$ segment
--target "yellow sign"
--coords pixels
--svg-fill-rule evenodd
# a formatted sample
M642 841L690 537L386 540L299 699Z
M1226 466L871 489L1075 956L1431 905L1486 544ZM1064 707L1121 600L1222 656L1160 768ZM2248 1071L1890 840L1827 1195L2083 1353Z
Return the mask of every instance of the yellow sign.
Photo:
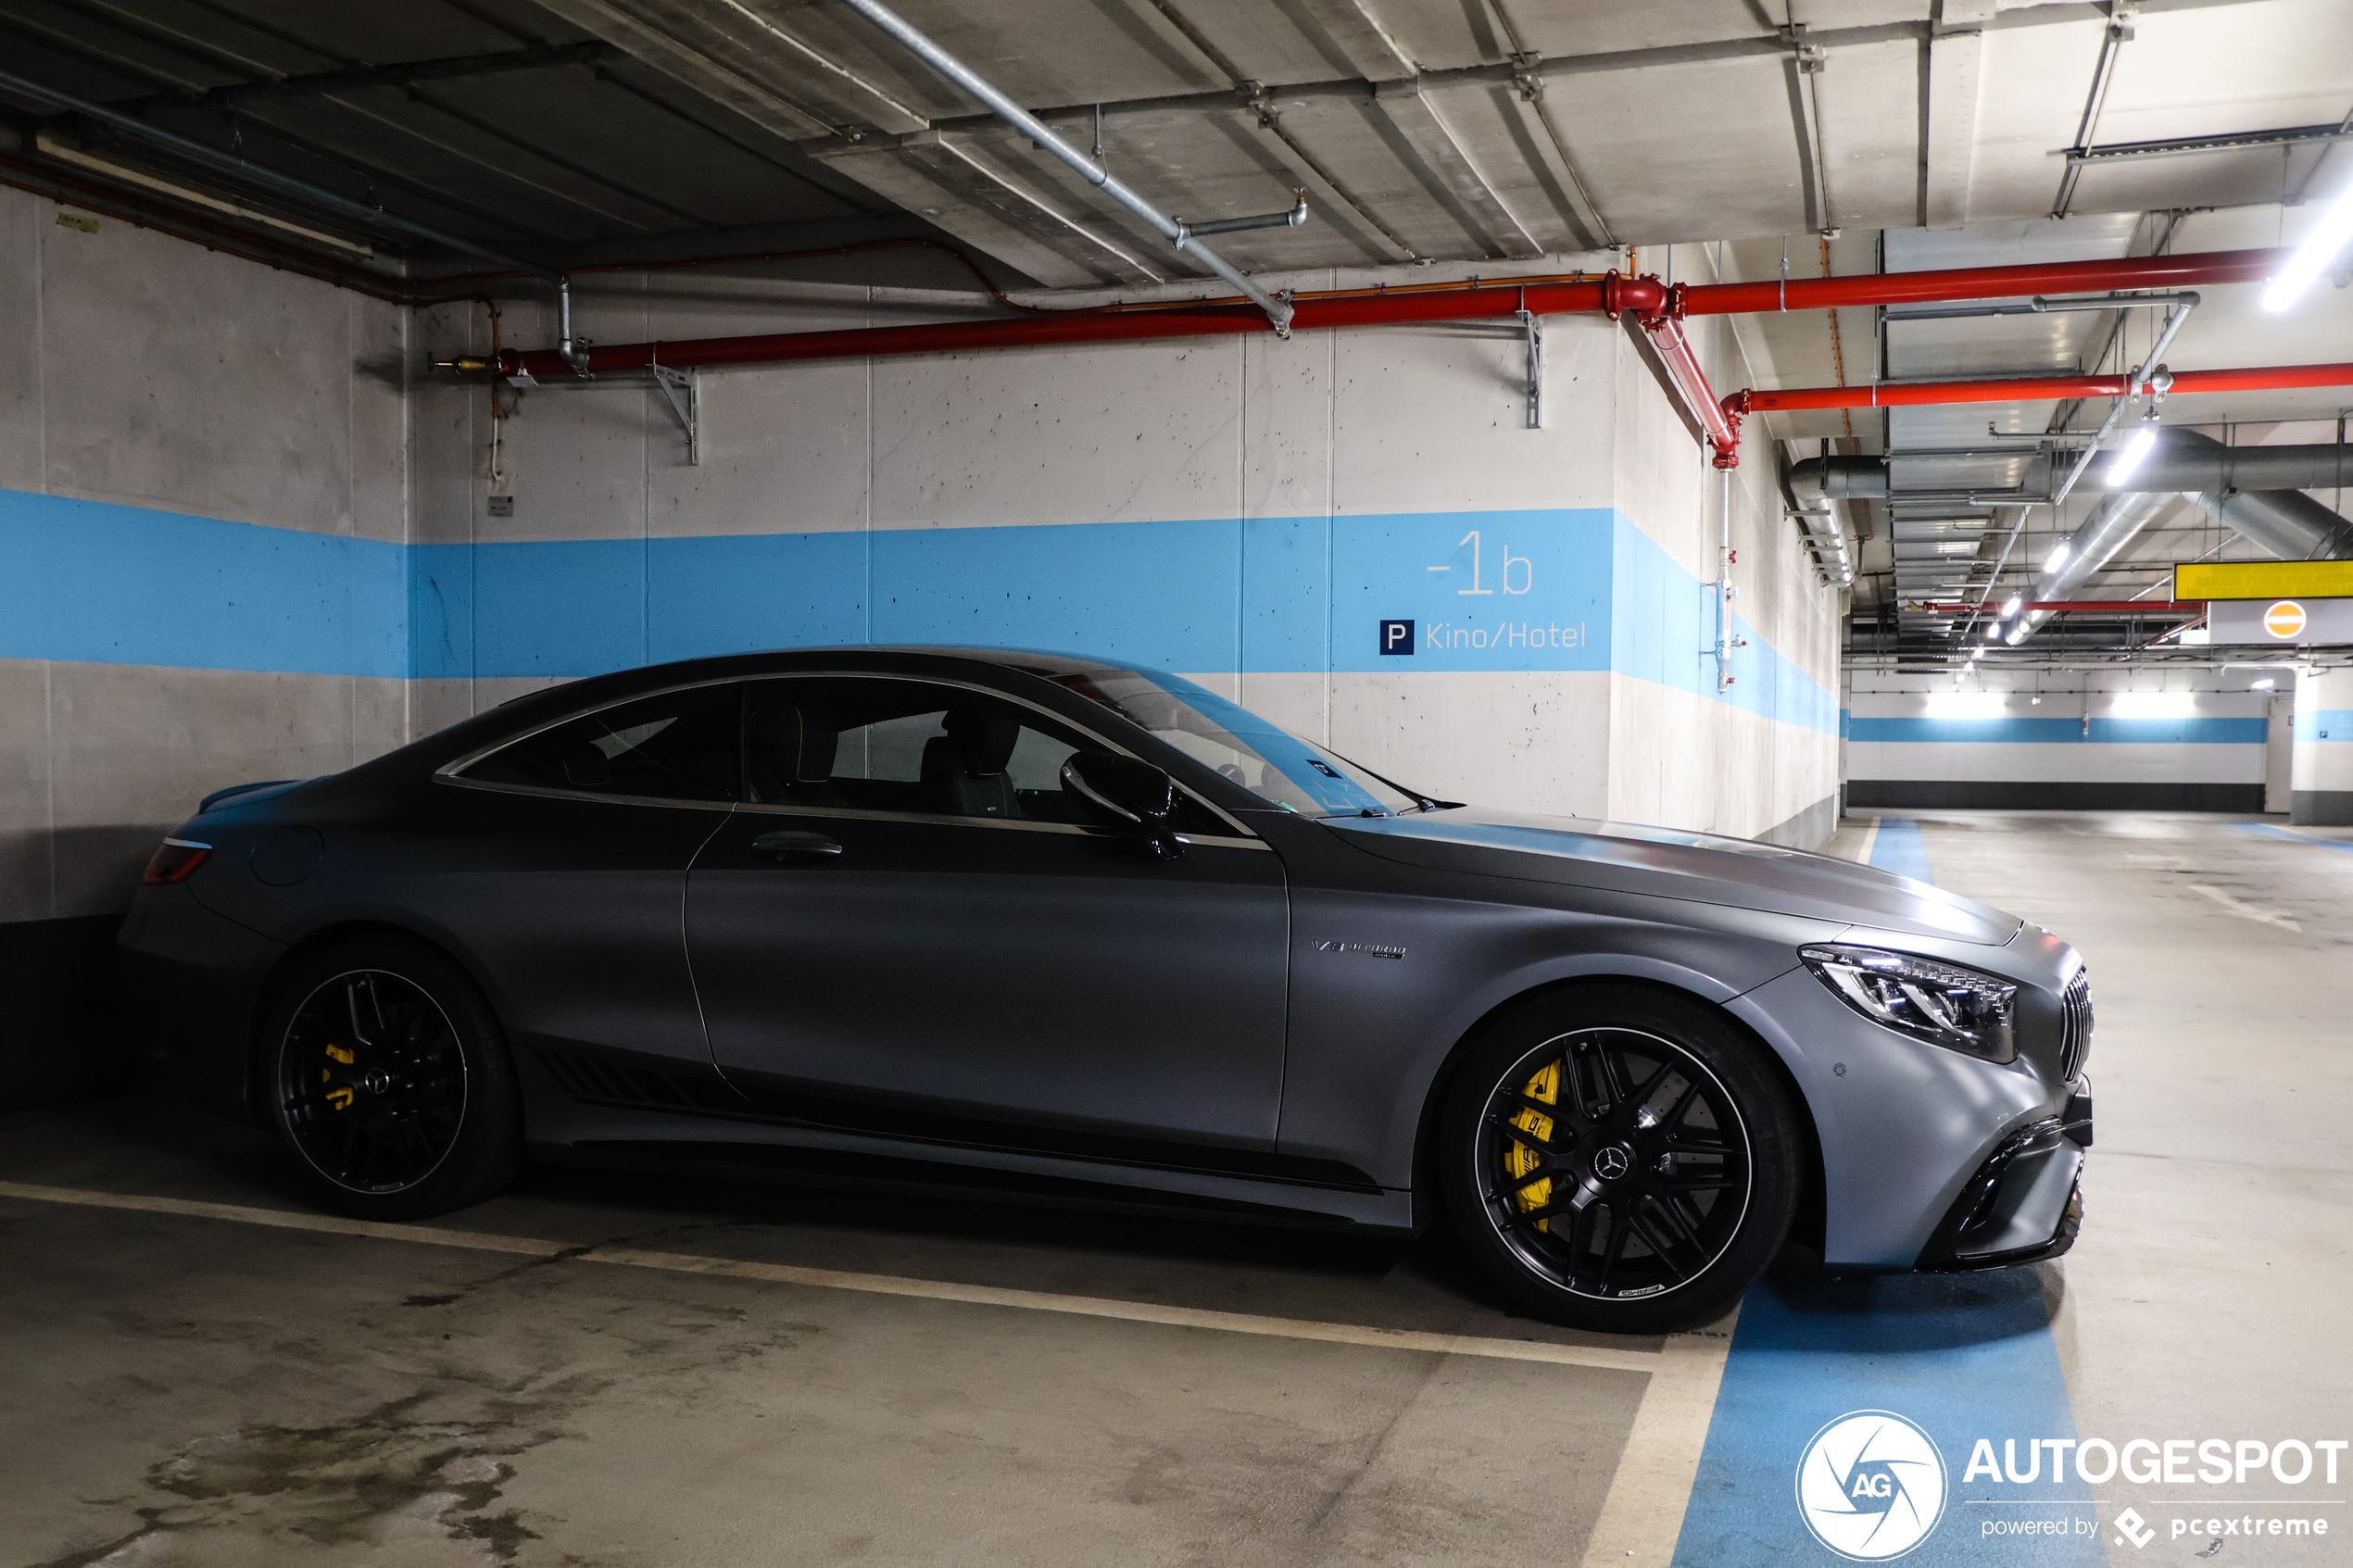
M2276 638L2293 638L2300 634L2308 623L2308 616L2302 606L2293 601L2284 600L2273 604L2266 611L2263 623L2266 631Z
M2178 600L2277 599L2289 596L2304 598L2353 597L2353 560L2296 562L2283 561L2184 564L2174 567L2173 599Z

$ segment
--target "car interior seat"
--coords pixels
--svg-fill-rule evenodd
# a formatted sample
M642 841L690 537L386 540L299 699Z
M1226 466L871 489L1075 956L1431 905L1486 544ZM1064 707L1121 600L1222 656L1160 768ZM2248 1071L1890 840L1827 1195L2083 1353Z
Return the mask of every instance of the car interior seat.
M832 776L840 734L833 715L821 708L804 704L776 703L754 709L747 722L747 751L751 787L755 799L761 802L839 807L847 804Z
M976 705L951 709L943 721L945 734L926 741L922 758L921 778L928 809L943 814L1017 818L1020 814L1008 766L1021 731L1019 721L1010 714Z

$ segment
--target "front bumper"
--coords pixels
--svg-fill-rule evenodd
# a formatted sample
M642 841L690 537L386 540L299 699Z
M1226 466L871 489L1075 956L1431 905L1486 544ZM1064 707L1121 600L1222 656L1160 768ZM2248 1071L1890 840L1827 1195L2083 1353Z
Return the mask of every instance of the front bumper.
M2080 1182L2085 1150L2093 1142L2092 1100L2088 1081L2078 1079L2063 1113L2030 1123L2007 1136L1970 1177L1921 1252L1917 1268L1946 1272L1982 1270L2039 1261L2067 1253L2078 1235L2083 1211Z
M2039 1056L2000 1065L1911 1039L1861 1019L1807 971L1798 969L1735 999L1728 1006L1764 1036L1788 1067L1813 1117L1820 1150L1824 1209L1823 1261L1833 1269L1894 1272L1937 1266L1987 1267L1976 1231L1940 1265L1927 1261L1957 1236L1957 1208L1971 1213L1971 1194L1981 1198L1989 1165L2021 1131L2043 1122L2070 1123L2070 1097L2079 1086L2057 1078ZM2052 1245L2070 1200L2082 1144L2063 1137L2074 1153L2020 1146L2002 1163L1996 1208L2001 1214L2029 1213L2051 1220L2032 1242ZM2011 1166L2041 1173L2053 1157L2068 1165L2069 1185L2037 1193L2032 1204L2009 1181ZM1996 1250L2012 1250L2024 1241L2011 1240Z

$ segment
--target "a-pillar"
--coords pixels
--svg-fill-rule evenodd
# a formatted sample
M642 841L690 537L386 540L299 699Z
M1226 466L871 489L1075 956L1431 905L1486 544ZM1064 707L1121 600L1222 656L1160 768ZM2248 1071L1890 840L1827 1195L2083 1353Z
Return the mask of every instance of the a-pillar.
M2353 825L2353 668L2300 671L2296 689L2293 746L2291 822L2297 824Z

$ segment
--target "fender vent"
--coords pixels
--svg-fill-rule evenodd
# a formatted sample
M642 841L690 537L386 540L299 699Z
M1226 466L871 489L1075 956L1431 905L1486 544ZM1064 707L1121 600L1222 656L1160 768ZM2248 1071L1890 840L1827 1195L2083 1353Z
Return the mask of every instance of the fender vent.
M583 1103L686 1112L742 1113L747 1108L745 1100L724 1083L632 1061L539 1049L535 1054L548 1073L569 1097Z

